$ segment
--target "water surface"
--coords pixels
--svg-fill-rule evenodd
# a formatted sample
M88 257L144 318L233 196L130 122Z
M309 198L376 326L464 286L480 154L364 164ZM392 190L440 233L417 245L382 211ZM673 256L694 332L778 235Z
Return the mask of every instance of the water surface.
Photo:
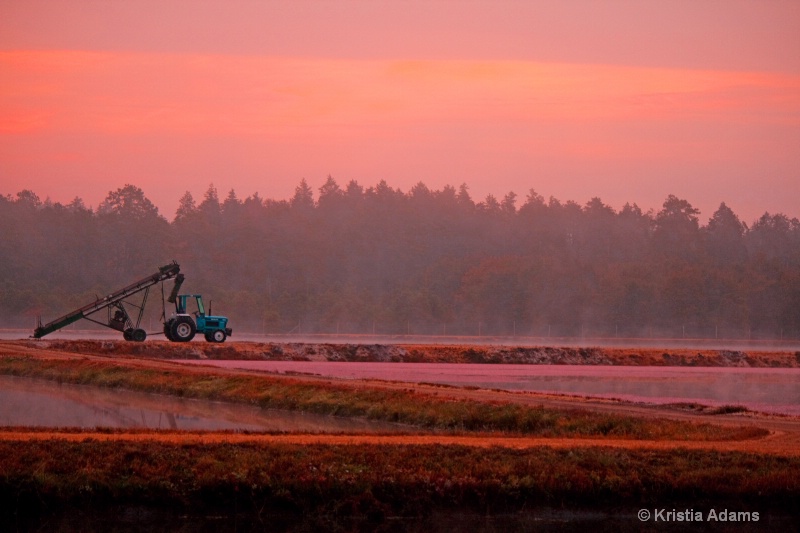
M0 376L0 426L146 428L157 429L200 430L297 431L308 432L387 432L403 430L403 426L389 423L278 410L270 410L248 405L181 398L170 396L81 385L63 384L42 379Z
M188 364L202 364L228 368L238 368L283 373L306 373L348 379L377 379L412 382L425 382L461 386L475 386L483 388L583 395L652 403L696 402L706 405L742 405L754 410L765 412L800 415L800 369L787 368L691 367L557 365L505 365L417 363L263 361L184 360Z

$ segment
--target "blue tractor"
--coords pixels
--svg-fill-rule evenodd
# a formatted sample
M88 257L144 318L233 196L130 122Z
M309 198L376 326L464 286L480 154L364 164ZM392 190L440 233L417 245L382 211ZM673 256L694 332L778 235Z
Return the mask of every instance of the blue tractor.
M206 314L202 298L200 294L182 294L175 297L176 313L164 323L164 335L172 342L187 342L192 340L197 333L203 334L208 342L223 343L232 333L231 328L227 327L228 318L223 316L213 316L209 306L209 314ZM190 314L186 304L192 300L189 299L194 299L196 307Z
M140 342L144 342L149 333L140 327L150 287L162 283L162 317L165 321L163 331L168 340L176 342L187 342L193 339L196 333L202 333L209 342L223 343L232 333L227 317L211 316L211 310L206 314L201 295L193 294L177 295L185 278L176 261L159 268L157 272L113 292L102 298L97 297L91 302L46 324L42 324L41 318L37 316L37 325L33 337L38 339L81 319L85 319L100 325L122 332L124 340ZM163 282L174 278L174 286L167 301L176 305L176 313L166 320L166 306L163 300ZM193 298L196 303L196 308L190 315L187 309L187 303ZM97 314L106 310L109 316L104 320L100 319Z

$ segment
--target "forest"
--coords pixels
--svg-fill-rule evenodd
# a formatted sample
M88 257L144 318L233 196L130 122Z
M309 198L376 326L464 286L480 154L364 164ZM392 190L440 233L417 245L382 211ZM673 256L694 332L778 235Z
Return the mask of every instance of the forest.
M200 293L213 300L212 312L229 316L235 332L312 334L317 333L413 335L763 339L800 339L800 220L768 212L748 225L723 203L705 222L689 201L669 195L660 210L644 211L632 202L617 211L595 197L583 205L544 198L531 189L524 199L512 193L475 202L466 185L432 190L420 181L406 193L382 181L368 188L352 180L343 186L330 177L316 192L302 179L289 200L262 199L257 193L242 199L232 189L223 199L212 184L199 200L186 191L171 222L162 215L141 189L131 184L109 192L97 208L87 207L80 197L65 205L45 199L28 190L0 197L0 318L5 327L33 328L37 315L46 321L155 271L175 259L187 277L184 292ZM153 324L162 312L159 294L151 312Z

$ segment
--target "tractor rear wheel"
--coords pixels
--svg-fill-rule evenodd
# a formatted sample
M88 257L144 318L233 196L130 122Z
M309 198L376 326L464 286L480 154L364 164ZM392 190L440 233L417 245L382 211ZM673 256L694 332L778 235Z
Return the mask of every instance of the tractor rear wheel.
M174 341L174 340L171 333L171 328L174 321L174 319L170 319L169 321L164 324L164 329L163 327L165 337L170 341Z
M192 340L196 332L196 327L192 319L187 316L178 316L172 324L170 329L171 339L176 342L187 342Z

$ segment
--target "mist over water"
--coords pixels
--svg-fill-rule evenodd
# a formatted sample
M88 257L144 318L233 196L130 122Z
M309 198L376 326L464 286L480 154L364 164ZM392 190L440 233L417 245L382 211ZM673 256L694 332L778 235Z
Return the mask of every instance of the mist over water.
M591 396L657 404L680 403L697 403L710 406L741 405L753 410L779 414L800 415L800 369L794 368L668 367L595 366L587 365L524 365L508 364L496 365L417 363L386 363L291 361L213 361L181 360L186 364L209 365L224 368L236 368L279 373L303 373L354 380L373 379L466 386L514 391L527 391Z

